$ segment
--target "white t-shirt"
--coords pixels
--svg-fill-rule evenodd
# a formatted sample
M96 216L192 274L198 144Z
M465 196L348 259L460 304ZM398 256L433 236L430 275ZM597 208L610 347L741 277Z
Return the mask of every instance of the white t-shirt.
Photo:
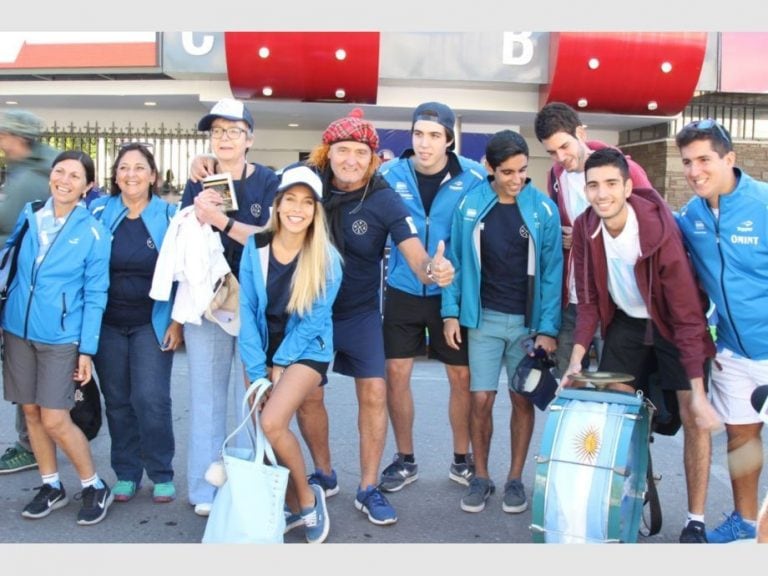
M561 176L561 186L565 209L572 224L578 216L586 210L589 205L585 192L585 172L570 172L564 171ZM576 304L578 300L577 299L575 284L575 277L573 273L573 262L568 262L569 268L568 274L569 282L568 290L569 294L569 303Z
M601 221L602 233L606 256L608 275L608 289L616 305L630 317L646 319L650 318L647 308L639 290L634 272L635 265L641 254L638 223L634 209L627 203L628 213L627 220L623 230L617 237L612 237Z

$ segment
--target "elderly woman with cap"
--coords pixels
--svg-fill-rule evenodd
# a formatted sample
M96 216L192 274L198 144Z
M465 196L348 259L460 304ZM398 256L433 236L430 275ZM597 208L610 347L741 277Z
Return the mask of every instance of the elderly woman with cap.
M266 223L279 180L273 171L262 165L247 162L246 155L253 143L254 120L244 103L233 99L223 99L216 103L208 114L199 121L198 129L209 131L211 148L216 160L216 173L231 173L238 209L227 213L221 209L222 199L216 191L209 189L203 190L202 183L191 180L187 182L181 201L182 208L193 205L198 220L220 231L225 257L233 274L238 277L243 246L250 235ZM237 337L230 334L217 323L203 317L199 325L184 323L184 337L189 365L189 381L191 398L187 472L188 497L198 515L208 516L216 488L205 480L205 471L216 458L227 432L227 400L234 363L234 405L240 407L245 389L244 375L237 348Z
M290 506L298 510L298 522L304 526L307 543L321 543L326 539L330 526L322 487L308 483L301 447L289 426L297 410L307 396L326 382L326 372L333 353L332 307L341 281L341 262L338 252L329 241L324 212L321 207L322 185L316 173L304 165L285 171L273 205L273 215L265 230L252 236L246 244L241 265L241 320L240 349L248 377L252 381L269 376L274 386L262 410L261 425L280 462L290 470L290 478L286 499Z
M453 266L442 257L443 247L438 248L432 260L424 249L401 198L376 172L381 160L376 154L379 138L373 125L364 119L361 109L354 109L349 116L333 121L323 133L322 142L311 153L307 164L318 172L323 182L323 200L333 242L344 257L344 273L338 297L333 307L334 342L335 356L333 371L355 378L359 412L361 479L354 504L375 525L388 525L397 521L396 512L377 487L377 477L387 433L387 404L380 304L381 267L388 238L402 252L414 274L425 284L448 285L453 277ZM298 420L316 468L309 481L322 487L328 497L339 492L338 481L331 465L328 432L328 419L322 388L315 388L299 410ZM298 523L295 509L286 521L289 529Z

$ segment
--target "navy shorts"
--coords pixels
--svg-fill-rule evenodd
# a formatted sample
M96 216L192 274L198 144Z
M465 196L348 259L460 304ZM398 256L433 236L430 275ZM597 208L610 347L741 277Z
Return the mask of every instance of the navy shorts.
M356 378L385 378L385 363L381 316L377 308L341 319L337 318L333 319L335 357L332 370L337 373Z
M320 374L321 378L320 386L326 385L328 381L327 376L327 370L330 363L321 361L300 358L293 363L298 364L302 364L314 370ZM273 365L273 357L280 345L284 337L284 333L269 333L269 343L267 353L267 358L266 362L267 366L271 368Z
M441 296L415 296L391 287L387 285L384 312L384 350L387 359L404 358L411 358L425 355L430 358L438 360L448 365L468 366L467 331L466 327L461 327L462 344L459 351L448 346L443 335L443 320L441 316Z

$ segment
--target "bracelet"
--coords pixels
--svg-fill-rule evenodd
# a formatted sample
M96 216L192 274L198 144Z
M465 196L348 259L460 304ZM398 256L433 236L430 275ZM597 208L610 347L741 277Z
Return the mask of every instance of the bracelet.
M229 217L226 225L222 231L225 235L228 235L234 225L235 221L232 217Z

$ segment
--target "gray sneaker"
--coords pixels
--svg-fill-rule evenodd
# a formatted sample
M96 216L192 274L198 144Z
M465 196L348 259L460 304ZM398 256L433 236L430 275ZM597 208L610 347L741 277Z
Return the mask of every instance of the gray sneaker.
M474 475L474 466L467 462L463 463L458 463L452 462L449 469L449 479L468 487L470 482Z
M469 483L469 487L465 494L461 499L460 506L463 511L475 513L483 511L485 507L487 499L495 492L495 485L489 478L480 478L475 476Z
M397 453L394 458L392 463L382 471L380 480L379 489L385 492L395 492L401 490L402 488L418 479L418 464L406 462L401 454Z
M520 513L524 511L528 508L528 503L526 497L524 486L521 480L517 479L513 479L506 482L504 489L504 494L502 508L505 513Z

